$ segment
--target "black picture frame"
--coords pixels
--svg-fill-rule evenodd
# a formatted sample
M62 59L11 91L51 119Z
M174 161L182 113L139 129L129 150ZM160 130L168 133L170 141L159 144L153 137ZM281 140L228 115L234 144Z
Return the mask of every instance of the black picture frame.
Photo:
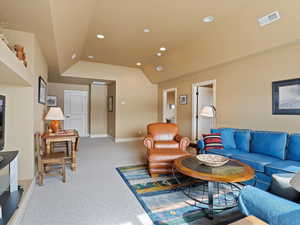
M300 103L298 99L297 101L298 97L300 100L300 78L295 79L285 80L280 81L272 82L272 114L275 115L300 115Z
M188 96L186 95L180 95L179 98L179 104L182 105L187 105L188 103Z
M41 76L39 78L38 93L38 103L41 104L45 105L47 100L47 84Z

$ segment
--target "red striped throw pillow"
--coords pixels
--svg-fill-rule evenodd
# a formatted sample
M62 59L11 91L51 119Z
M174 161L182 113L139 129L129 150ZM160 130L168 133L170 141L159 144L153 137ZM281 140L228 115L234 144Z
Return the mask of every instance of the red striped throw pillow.
M203 134L202 137L203 135L204 146L204 150L217 149L224 149L224 147L222 143L221 134L219 133L214 133L210 134Z

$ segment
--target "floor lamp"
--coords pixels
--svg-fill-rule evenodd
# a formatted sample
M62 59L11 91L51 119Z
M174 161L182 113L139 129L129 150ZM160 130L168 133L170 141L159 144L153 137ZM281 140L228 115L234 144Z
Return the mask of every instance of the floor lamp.
M211 124L212 126L210 127L214 128L215 126L216 109L213 105L212 105L207 105L209 106L205 106L201 109L200 116L207 117L212 119L212 124Z

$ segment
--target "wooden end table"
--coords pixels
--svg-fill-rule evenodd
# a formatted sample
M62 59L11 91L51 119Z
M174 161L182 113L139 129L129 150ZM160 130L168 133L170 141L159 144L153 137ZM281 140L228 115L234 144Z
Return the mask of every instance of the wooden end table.
M237 160L230 159L228 163L220 167L210 167L203 164L194 156L184 156L175 160L173 166L173 175L179 184L184 184L176 175L176 171L191 179L188 183L193 185L187 185L183 190L184 194L195 202L194 206L207 210L207 215L211 220L213 217L213 210L218 209L229 209L237 206L237 201L236 196L241 188L241 186L236 183L252 179L255 175L254 169L247 165ZM204 187L200 192L195 190L193 186L198 183ZM199 199L197 195L199 193L208 197L205 199Z
M76 171L77 167L77 161L76 146L76 142L79 137L79 135L77 131L75 130L67 130L67 131L59 133L51 133L47 132L42 135L42 139L44 139L46 144L46 152L49 153L51 152L51 143L60 142L71 142L71 157L70 155L71 163L71 169L74 171Z
M252 216L248 216L240 220L233 223L230 223L230 225L268 225L268 224L261 220L256 217Z

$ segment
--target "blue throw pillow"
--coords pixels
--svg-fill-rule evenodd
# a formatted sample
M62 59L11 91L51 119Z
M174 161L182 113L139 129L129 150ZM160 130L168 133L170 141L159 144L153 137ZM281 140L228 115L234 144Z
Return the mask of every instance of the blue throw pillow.
M239 149L246 152L250 152L250 139L251 137L250 130L242 130L237 129L234 133L235 142L237 149Z
M234 137L234 129L230 128L221 128L219 129L211 129L211 132L214 133L221 133L222 142L225 149L230 149L228 148L235 149L236 149L236 145Z

